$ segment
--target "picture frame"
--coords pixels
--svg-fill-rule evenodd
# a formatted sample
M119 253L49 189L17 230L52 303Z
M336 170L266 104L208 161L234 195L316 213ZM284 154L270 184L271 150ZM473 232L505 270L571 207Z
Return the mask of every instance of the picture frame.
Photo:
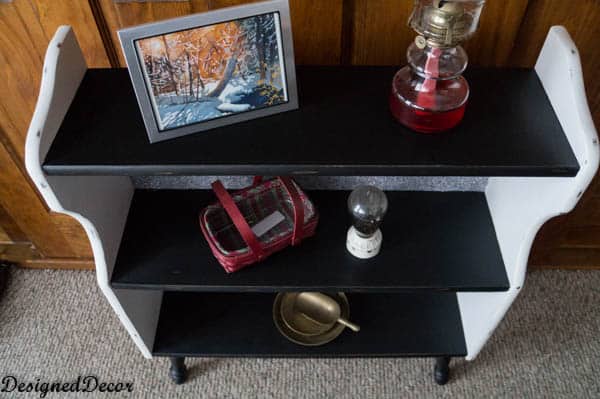
M124 29L118 32L131 79L150 142L154 143L223 126L296 109L298 105L295 68L289 5L287 0L272 0L221 9Z

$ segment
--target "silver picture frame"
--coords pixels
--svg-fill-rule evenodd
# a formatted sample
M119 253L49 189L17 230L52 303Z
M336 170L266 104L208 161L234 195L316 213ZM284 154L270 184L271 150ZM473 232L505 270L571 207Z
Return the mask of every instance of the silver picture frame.
M119 30L118 34L126 61L133 86L150 142L154 143L249 120L297 109L298 104L292 32L288 0L272 0L221 9ZM140 41L177 33L250 18L273 14L273 20L277 30L277 46L278 50L277 61L283 68L278 76L279 83L283 83L281 90L283 94L276 104L241 110L242 107L228 107L239 110L205 120L200 120L187 124L179 122L177 126L166 126L159 111L159 102L157 98L161 95L154 92L143 59ZM190 94L195 94L190 84ZM193 81L191 72L189 81ZM169 53L166 49L167 59ZM199 93L198 88L196 100ZM173 80L174 85L178 84Z

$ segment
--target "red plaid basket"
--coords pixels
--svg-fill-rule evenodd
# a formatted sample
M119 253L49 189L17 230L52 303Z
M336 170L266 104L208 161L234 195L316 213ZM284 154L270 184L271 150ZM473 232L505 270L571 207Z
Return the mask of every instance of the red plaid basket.
M236 192L231 195L227 192L220 181L216 181L211 185L219 201L203 209L200 214L200 223L202 231L214 255L229 274L251 264L258 262L290 245L298 245L304 238L314 235L318 221L318 214L313 204L296 183L290 177L279 177L267 181L257 178L251 187ZM283 214L283 220L258 238L251 227L276 212Z

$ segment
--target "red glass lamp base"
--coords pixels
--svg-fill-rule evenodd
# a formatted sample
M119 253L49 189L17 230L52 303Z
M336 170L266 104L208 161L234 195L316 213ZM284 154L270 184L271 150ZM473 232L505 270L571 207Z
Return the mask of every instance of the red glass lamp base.
M438 112L420 110L409 106L400 100L392 93L390 96L390 108L392 113L396 120L410 129L420 133L439 133L450 129L458 125L463 118L466 106L466 103L457 108L448 111Z

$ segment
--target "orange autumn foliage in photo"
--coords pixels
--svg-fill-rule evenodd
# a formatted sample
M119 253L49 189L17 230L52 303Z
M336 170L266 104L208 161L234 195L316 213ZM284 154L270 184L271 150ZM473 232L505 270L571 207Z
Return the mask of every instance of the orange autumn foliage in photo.
M198 73L202 78L217 80L221 78L227 62L231 55L232 46L240 36L240 29L235 21L191 30L182 31L145 39L139 41L139 45L145 55L150 55L154 58L165 56L172 62L185 58L189 55L193 62L194 68L193 73L194 79Z
M275 105L286 101L280 42L279 20L276 13L259 15L222 23L173 32L137 40L135 44L141 61L160 129L172 128L236 113Z

